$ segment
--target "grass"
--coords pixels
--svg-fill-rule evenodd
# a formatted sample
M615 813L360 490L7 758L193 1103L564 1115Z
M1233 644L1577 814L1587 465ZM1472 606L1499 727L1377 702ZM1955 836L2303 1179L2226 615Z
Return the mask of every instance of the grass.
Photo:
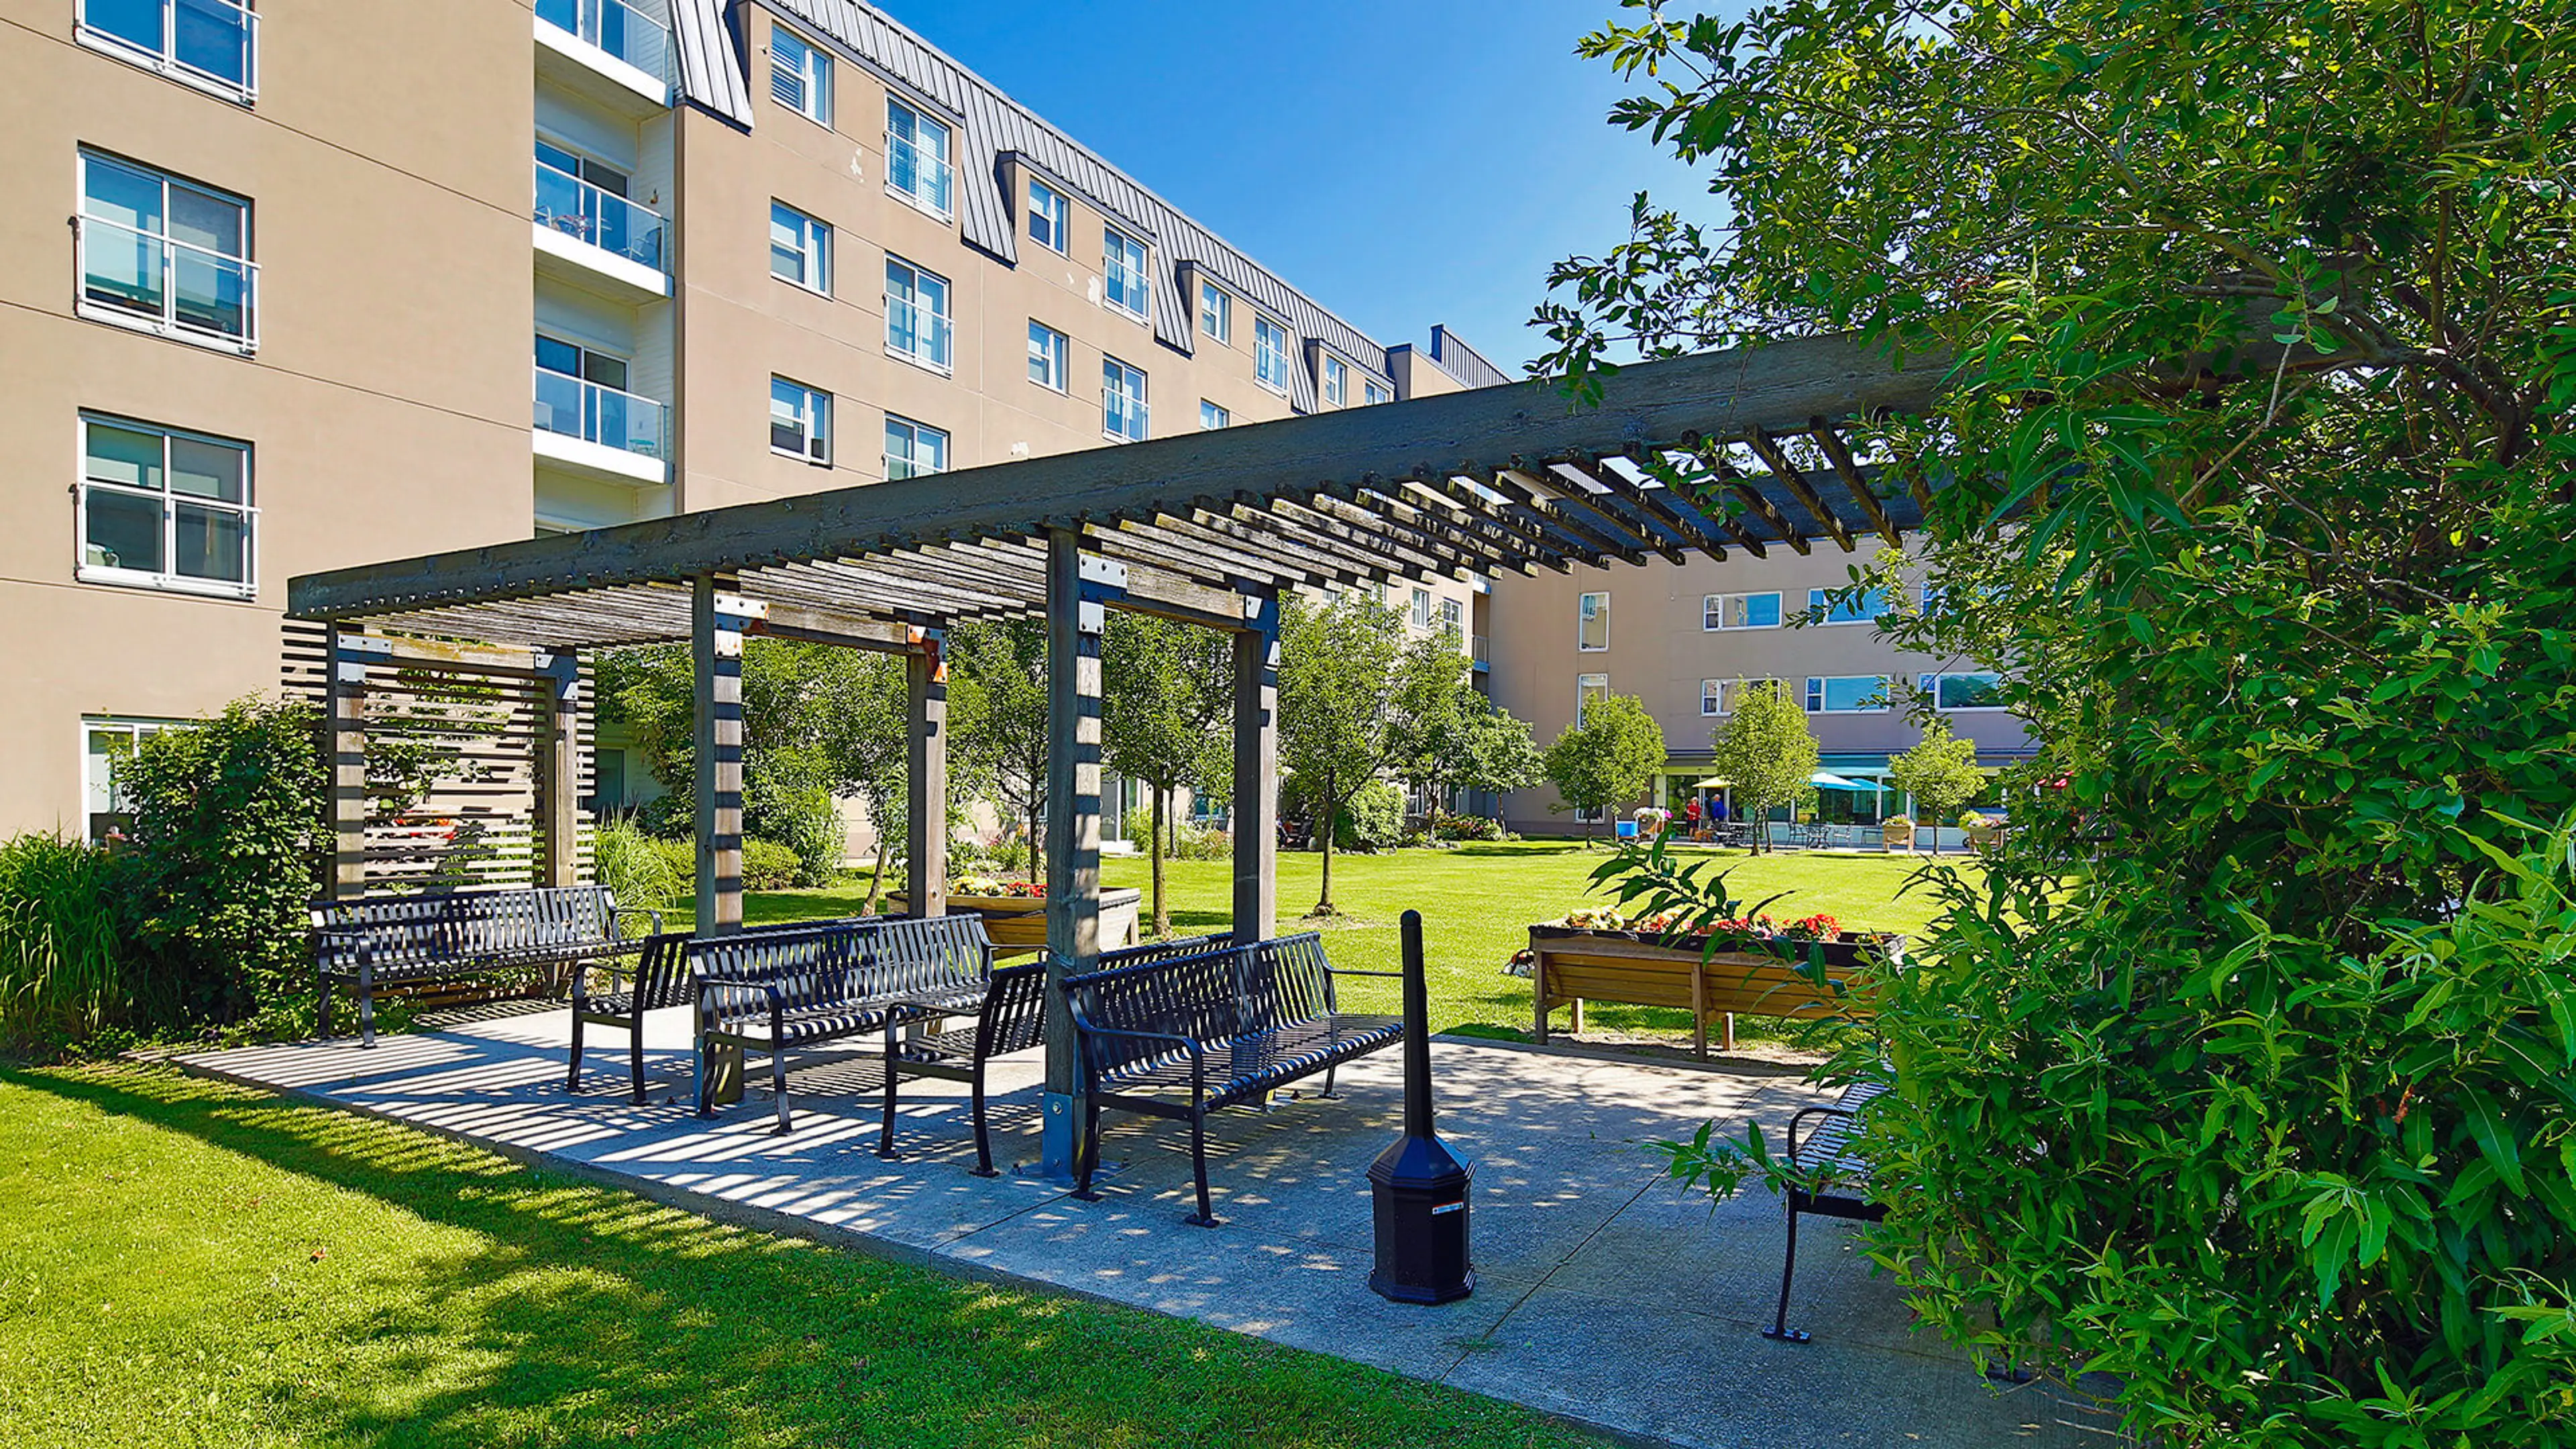
M1321 857L1306 852L1282 852L1277 870L1281 929L1320 928L1335 964L1365 970L1396 970L1400 964L1397 921L1406 908L1422 911L1432 1027L1525 1039L1530 1026L1530 983L1501 970L1511 953L1527 945L1526 927L1585 903L1588 875L1607 855L1575 841L1523 841L1334 858L1334 886L1339 915L1317 921L1297 920L1317 899ZM1903 890L1923 861L1910 857L1797 853L1752 857L1729 851L1722 857L1733 893L1751 903L1787 891L1768 911L1779 919L1829 911L1853 929L1918 930L1934 910L1930 894ZM1183 935L1223 929L1231 920L1231 862L1166 862L1174 930ZM865 879L823 890L752 894L745 903L752 922L857 913L866 901ZM1687 1014L1679 1011L1603 1004L1587 1008L1588 1019L1616 1031L1687 1032ZM1354 981L1350 1005L1361 1010L1397 1010L1394 982ZM1103 864L1106 885L1147 887L1148 863L1139 858L1110 857ZM1949 857L1946 863L1973 871L1970 857Z
M0 1073L0 1416L9 1444L268 1449L284 1446L563 1446L1050 1445L1555 1446L1596 1442L1514 1407L1197 1325L1055 1295L1004 1289L704 1221L623 1192L542 1173L411 1130L137 1065Z

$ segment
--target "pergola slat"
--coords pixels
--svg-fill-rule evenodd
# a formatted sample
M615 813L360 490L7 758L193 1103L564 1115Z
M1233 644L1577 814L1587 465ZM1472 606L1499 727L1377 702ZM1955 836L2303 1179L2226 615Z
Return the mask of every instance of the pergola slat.
M1856 545L1847 527L1767 429L1755 428L1745 439L1748 446L1771 471L1772 476L1786 486L1801 507L1814 517L1825 533L1846 553L1855 551Z

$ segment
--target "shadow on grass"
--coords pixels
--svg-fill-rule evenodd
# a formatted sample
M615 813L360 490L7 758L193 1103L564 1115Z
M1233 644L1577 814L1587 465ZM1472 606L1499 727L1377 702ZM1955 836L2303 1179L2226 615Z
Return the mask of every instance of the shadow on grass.
M66 1099L475 1236L471 1249L377 1254L371 1304L333 1317L324 1303L300 1303L296 1334L325 1347L365 1346L340 1372L230 1386L318 1438L383 1446L806 1444L1519 1444L1592 1442L1510 1407L1209 1329L1075 1300L989 1286L710 1222L620 1191L518 1167L493 1155L395 1126L154 1069L121 1066L67 1071L0 1070L0 1082ZM223 1284L197 1283L210 1315L229 1309Z

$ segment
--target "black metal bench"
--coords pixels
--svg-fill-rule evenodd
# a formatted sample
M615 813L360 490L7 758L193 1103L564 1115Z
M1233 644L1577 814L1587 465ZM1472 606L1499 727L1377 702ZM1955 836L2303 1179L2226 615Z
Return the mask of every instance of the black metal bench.
M780 1134L791 1130L785 1063L787 1053L924 1020L928 1015L980 1000L990 981L992 948L979 918L972 916L869 920L814 929L694 938L684 947L688 973L695 983L698 1114L713 1117L711 1055L718 1048L769 1053Z
M592 886L431 893L316 903L312 909L318 994L317 1031L330 1037L332 984L346 984L357 1002L363 1046L374 1045L374 996L385 986L572 965L637 954L644 940L620 936L619 923L629 918L649 919L653 934L661 931L659 912L617 906L608 887Z
M609 972L628 975L623 987L612 980L607 991L595 994L590 991L590 961L575 963L570 984L572 1015L567 1092L578 1094L586 1024L625 1029L628 1033L632 1103L644 1106L647 1096L643 1082L643 1016L651 1010L690 1005L694 1000L694 986L687 971L685 953L689 932L658 933L645 940L632 973ZM855 925L882 918L852 917L833 920L790 921L742 928L742 935L768 935Z
M1402 1025L1398 1017L1344 1013L1338 1009L1335 979L1346 975L1392 977L1397 973L1342 971L1331 966L1315 933L1090 972L1067 979L1085 1079L1083 1132L1075 1196L1096 1201L1090 1182L1098 1160L1101 1111L1113 1108L1190 1122L1198 1212L1188 1220L1199 1226L1215 1226L1206 1170L1205 1122L1211 1110L1264 1099L1270 1091L1320 1071L1328 1096L1338 1064L1401 1041Z
M1793 1114L1787 1131L1788 1164L1813 1187L1792 1186L1787 1193L1787 1239L1780 1298L1774 1324L1762 1332L1765 1337L1795 1343L1811 1341L1808 1331L1787 1328L1786 1318L1795 1266L1798 1220L1802 1213L1866 1222L1881 1221L1887 1209L1866 1196L1872 1165L1853 1150L1864 1107L1887 1090L1883 1083L1853 1083L1833 1105L1806 1107ZM1820 1123L1801 1137L1801 1128L1812 1119Z

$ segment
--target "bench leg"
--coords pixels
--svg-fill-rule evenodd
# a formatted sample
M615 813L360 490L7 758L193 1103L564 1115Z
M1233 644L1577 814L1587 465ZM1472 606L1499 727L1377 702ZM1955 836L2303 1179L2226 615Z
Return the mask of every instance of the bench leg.
M636 1106L647 1105L648 1097L644 1082L644 1013L639 999L629 1024L630 1042L629 1046L631 1101Z
M362 1048L372 1048L375 1041L372 972L362 958L358 973L357 993L357 1007L361 1028Z
M1811 1335L1807 1331L1788 1329L1785 1322L1794 1272L1797 1237L1798 1212L1793 1202L1788 1211L1786 1245L1780 1298L1774 1325L1762 1331L1762 1337L1792 1343L1809 1343Z
M1337 1064L1327 1067L1323 1087L1318 1094L1319 1098L1334 1098L1336 1094L1334 1084Z
M1077 1142L1076 1183L1073 1197L1086 1202L1099 1202L1102 1196L1092 1187L1092 1179L1099 1160L1099 1107L1095 1098L1088 1093L1083 1096L1084 1119Z
M883 1103L880 1139L876 1153L882 1160L897 1160L899 1156L894 1147L894 1135L898 1096L897 1073L900 1035L904 1028L891 1014L885 1026Z
M711 1119L715 1115L712 1106L712 1087L708 1044L702 1038L697 1044L694 1052L696 1096L696 1113L700 1118Z
M978 1057L973 1064L970 1087L972 1123L977 1152L978 1164L971 1175L988 1178L1000 1175L993 1165L987 1116L985 1066L982 1058Z
M330 981L327 974L317 972L317 1039L328 1040L332 1035L332 1010Z
M568 1072L565 1091L569 1094L578 1094L583 1047L584 1022L577 1009L571 1022Z
M774 1132L778 1135L787 1135L791 1130L785 1052L783 1048L771 1052L774 1097L776 1102L777 1122Z
M1221 1222L1213 1214L1205 1158L1205 1130L1206 1112L1204 1107L1194 1107L1191 1123L1194 1178L1198 1211L1184 1220L1192 1225L1213 1228Z

